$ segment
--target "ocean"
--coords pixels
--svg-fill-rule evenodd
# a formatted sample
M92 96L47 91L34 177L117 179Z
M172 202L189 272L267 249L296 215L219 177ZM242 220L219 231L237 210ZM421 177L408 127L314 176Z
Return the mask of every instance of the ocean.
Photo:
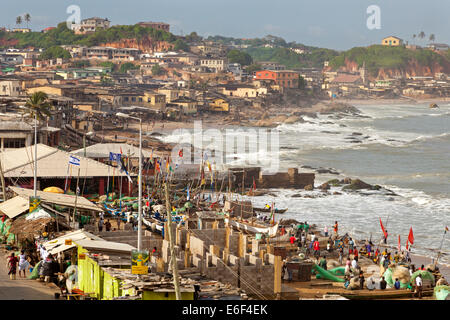
M319 168L332 168L340 174L316 174L316 186L330 179L347 177L358 178L370 184L378 184L394 192L399 196L393 196L380 192L344 192L338 187L332 187L330 193L337 191L342 194L324 196L318 191L271 189L272 196L247 197L258 207L274 201L277 208L288 208L287 212L275 218L294 219L331 228L335 220L339 222L341 232L346 232L358 239L371 239L378 243L382 234L379 221L380 217L389 233L388 244L396 247L399 235L404 249L411 226L415 237L412 253L435 258L443 238L445 227L450 225L450 104L446 103L435 109L430 109L428 104L355 105L361 112L359 116L339 114L320 115L316 118L304 117L305 123L281 124L275 130L279 132L280 149L276 150L280 163L280 172L292 167L300 168L304 166ZM448 233L442 245L443 256L439 259L441 263L450 264L450 237ZM180 136L168 134L162 140L168 142L179 142ZM245 163L245 156L232 163L238 165ZM258 152L258 156L263 157L271 154ZM317 195L316 198L301 197L305 195Z

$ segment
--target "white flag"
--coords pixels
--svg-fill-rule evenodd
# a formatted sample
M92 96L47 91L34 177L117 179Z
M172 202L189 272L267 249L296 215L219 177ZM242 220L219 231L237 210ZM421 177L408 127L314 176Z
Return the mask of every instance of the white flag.
M76 166L80 166L80 159L77 158L71 155L69 158L69 164L76 165Z

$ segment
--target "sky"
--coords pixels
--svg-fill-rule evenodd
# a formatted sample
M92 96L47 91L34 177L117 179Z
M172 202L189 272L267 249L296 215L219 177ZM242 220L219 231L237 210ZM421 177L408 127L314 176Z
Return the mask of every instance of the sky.
M0 8L0 26L14 28L17 16L28 13L32 16L29 27L38 32L47 26L55 26L60 22L66 21L70 15L66 9L72 5L79 5L82 19L96 16L109 19L113 25L120 24L133 24L143 21L154 21L170 23L172 33L179 35L186 35L195 30L201 36L219 35L240 38L264 37L269 34L282 37L288 42L293 41L307 45L329 48L339 50L346 50L356 46L365 46L380 42L383 37L393 35L415 44L424 45L429 43L428 36L434 33L437 43L450 43L450 0L226 0L121 0L2 0ZM367 12L368 7L374 5L379 6L379 29L368 29L367 20L372 21L373 11ZM417 34L425 31L426 39L413 39L413 34Z

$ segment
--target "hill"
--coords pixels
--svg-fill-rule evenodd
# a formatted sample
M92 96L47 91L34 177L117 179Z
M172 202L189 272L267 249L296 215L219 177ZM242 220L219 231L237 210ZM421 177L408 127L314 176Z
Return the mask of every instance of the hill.
M405 47L393 47L378 45L373 45L368 47L356 47L342 53L330 60L329 66L329 70L356 71L365 63L367 69L371 78L383 79L398 76L431 76L436 72L450 73L450 54L448 51L442 54L426 49L408 49Z
M14 46L20 48L29 47L42 48L47 49L51 47L63 45L74 45L93 46L123 41L128 39L132 39L136 42L145 41L156 42L164 42L174 44L178 38L172 33L147 27L143 27L139 25L123 26L114 26L108 29L99 30L94 33L85 35L76 35L72 30L68 29L65 22L58 24L58 27L46 33L39 32L21 33L13 33L0 31L0 47Z

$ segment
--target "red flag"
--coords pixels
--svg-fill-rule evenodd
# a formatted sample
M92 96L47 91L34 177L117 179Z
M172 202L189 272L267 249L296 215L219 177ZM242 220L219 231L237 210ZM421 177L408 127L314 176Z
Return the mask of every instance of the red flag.
M179 157L183 157L183 150L182 148L179 152Z
M401 249L401 245L400 234L398 237L398 250L400 253Z
M385 237L387 238L387 232L385 230L384 226L383 226L381 218L380 219L380 225L382 230Z
M412 244L414 244L414 239L412 227L411 226L410 231L408 237L409 242Z
M406 250L408 250L409 249L408 240L407 238L406 245Z

